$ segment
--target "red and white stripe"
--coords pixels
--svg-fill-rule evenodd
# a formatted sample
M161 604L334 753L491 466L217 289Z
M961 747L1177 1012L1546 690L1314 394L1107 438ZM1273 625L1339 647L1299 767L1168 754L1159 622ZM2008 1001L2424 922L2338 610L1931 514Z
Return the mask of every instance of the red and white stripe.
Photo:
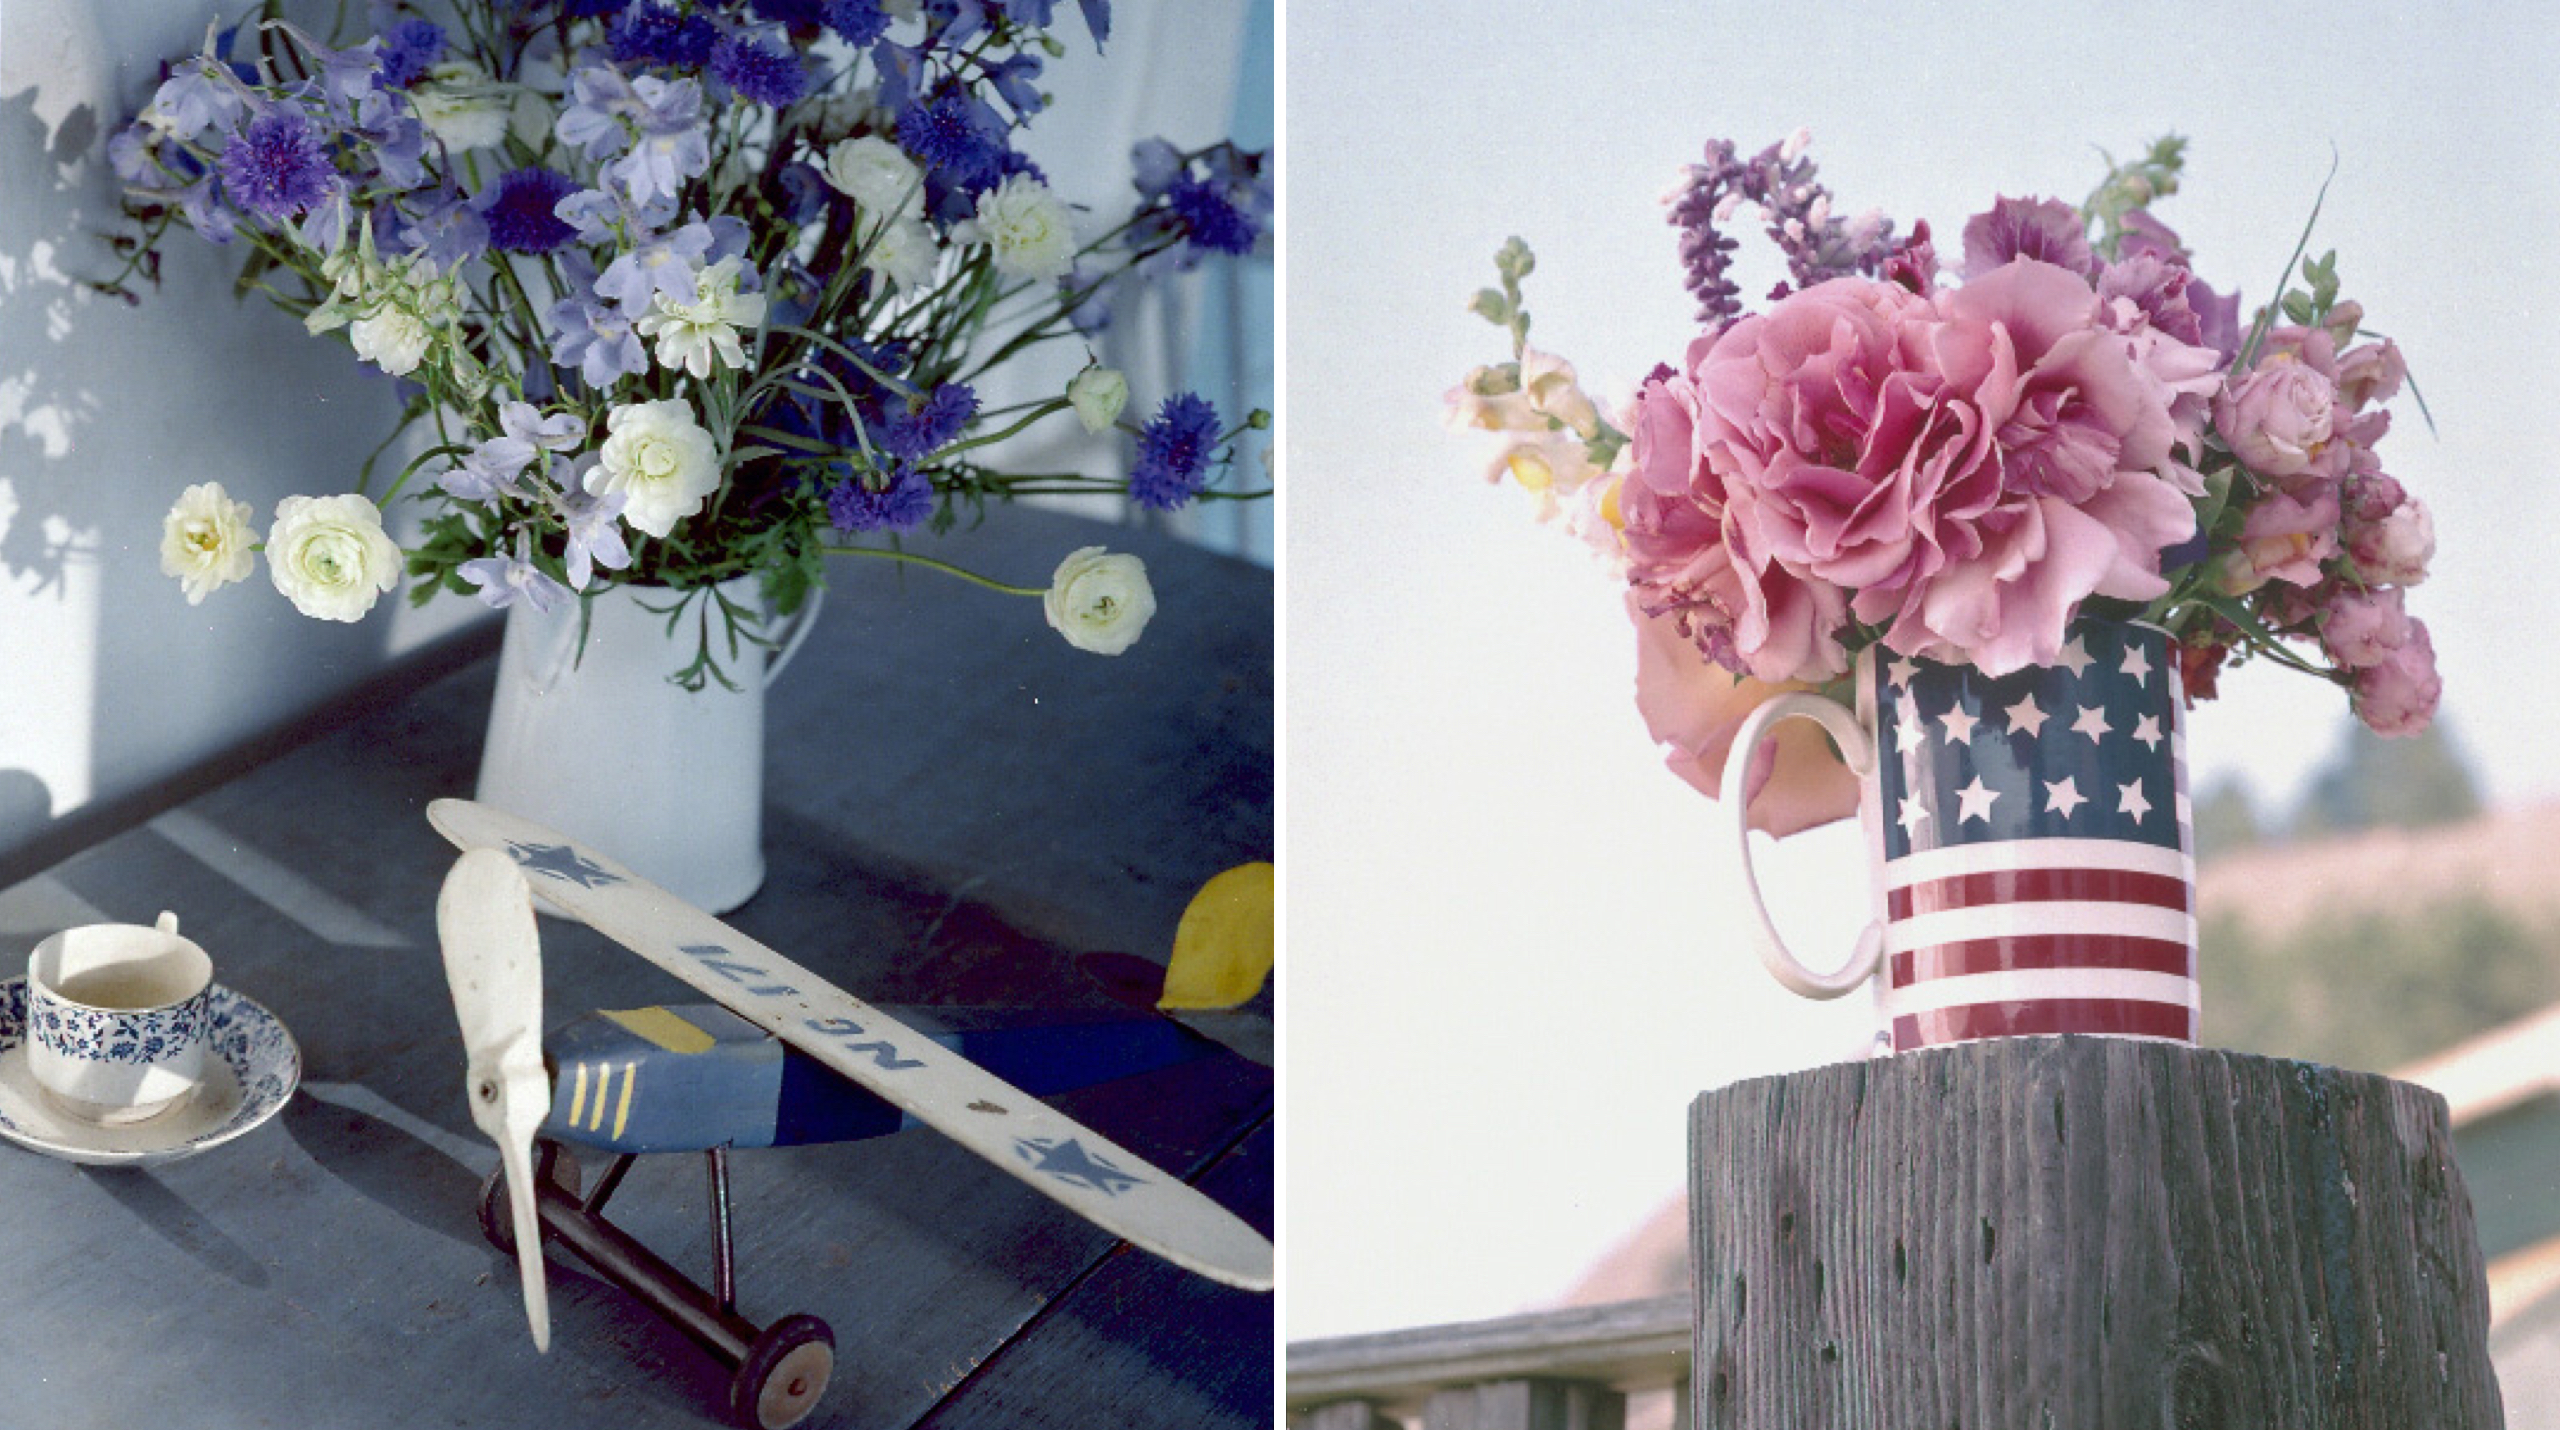
M1925 851L1885 865L1887 930L1879 1002L1896 1051L1996 1036L2095 1033L2193 1043L2199 1019L2192 857L2184 852L2115 840L2038 839Z

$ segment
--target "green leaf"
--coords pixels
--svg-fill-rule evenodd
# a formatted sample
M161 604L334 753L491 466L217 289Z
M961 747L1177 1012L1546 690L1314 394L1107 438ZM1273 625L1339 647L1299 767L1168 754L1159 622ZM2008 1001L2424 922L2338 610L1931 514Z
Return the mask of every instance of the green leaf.
M2307 325L2313 320L2313 306L2311 298L2297 289L2286 294L2282 302L2282 309L2287 318L2297 325Z

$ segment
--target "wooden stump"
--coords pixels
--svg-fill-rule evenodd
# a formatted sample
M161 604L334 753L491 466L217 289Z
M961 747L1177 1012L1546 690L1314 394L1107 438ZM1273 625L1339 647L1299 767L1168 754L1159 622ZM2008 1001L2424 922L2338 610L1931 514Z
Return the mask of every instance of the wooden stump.
M2487 1298L2470 1203L2455 1166L2445 1102L2420 1087L2314 1065L2158 1043L2070 1037L1995 1040L1741 1083L1697 1098L1691 1125L1691 1248L1697 1311L1692 1391L1696 1426L1786 1430L2100 1430L2106 1426L2490 1430L2504 1421L2486 1350Z

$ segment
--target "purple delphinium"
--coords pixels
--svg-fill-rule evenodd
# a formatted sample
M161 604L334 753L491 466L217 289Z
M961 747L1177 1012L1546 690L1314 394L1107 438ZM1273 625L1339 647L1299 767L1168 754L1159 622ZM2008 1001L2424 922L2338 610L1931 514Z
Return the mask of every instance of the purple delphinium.
M445 33L441 27L426 19L412 18L395 25L380 37L380 83L389 88L406 88L416 83L443 57L447 42Z
M807 91L811 77L796 56L789 51L746 37L720 39L711 56L711 71L742 98L781 110L798 101Z
M700 85L692 79L663 80L645 75L632 83L644 110L638 118L639 135L629 152L604 166L603 172L628 192L634 203L644 205L677 195L684 181L709 168L710 154Z
M528 167L503 174L473 201L487 224L489 244L504 252L538 255L553 252L576 238L577 231L556 213L560 202L578 189L574 181L548 168Z
M595 270L583 252L572 247L560 257L565 296L544 314L555 365L579 370L591 388L602 390L620 376L642 374L648 370L648 353L630 318L615 305L594 301Z
M2073 208L2057 200L1999 197L1990 211L1974 216L1965 226L1963 277L1969 281L2021 257L2054 264L2087 278L2095 272L2096 260L2086 236L2085 223Z
M1220 432L1220 420L1213 405L1195 394L1179 393L1167 398L1158 412L1141 430L1137 445L1137 458L1126 485L1129 497L1143 507L1169 511L1185 505L1202 489Z
M1153 200L1163 195L1185 172L1185 164L1179 149L1162 137L1151 137L1133 146L1131 153L1133 184L1144 199Z
M619 154L630 144L631 126L646 109L631 80L609 65L591 63L580 66L571 72L567 97L555 126L559 140L592 158Z
M998 95L1019 119L1026 119L1043 108L1044 99L1037 85L1044 63L1038 55L1018 53L984 69L983 73Z
M651 310L653 296L663 294L673 303L690 304L698 300L697 277L701 268L713 261L714 235L709 225L697 221L663 235L647 238L616 258L595 281L595 292L638 315Z
M148 108L164 121L173 139L191 140L207 128L235 124L243 109L243 101L236 86L216 80L214 67L198 60L175 67L155 94Z
M950 443L978 410L979 399L972 389L961 383L947 383L937 388L920 403L912 404L890 399L873 433L876 444L890 455L910 461L920 461Z
M1109 275L1097 266L1079 261L1059 282L1061 302L1068 304L1067 316L1072 326L1082 335L1093 338L1108 330L1112 321Z
M686 13L651 0L639 0L614 21L608 35L609 51L616 62L628 65L649 65L698 70L709 61L718 32L706 16Z
M483 216L459 190L429 191L434 197L423 200L419 212L399 229L399 243L424 254L438 270L449 273L490 247L490 231Z
M309 122L293 108L276 107L255 118L227 143L218 164L226 192L237 205L275 222L320 206L334 191L338 178Z
M591 581L595 566L619 571L628 567L632 559L618 520L628 500L627 491L601 495L585 492L581 479L564 480L552 504L565 525L564 564L570 587L583 591Z
M867 532L882 530L909 531L922 524L932 514L933 490L930 480L918 470L902 463L893 470L886 486L874 490L859 475L829 491L825 502L831 524L844 531Z

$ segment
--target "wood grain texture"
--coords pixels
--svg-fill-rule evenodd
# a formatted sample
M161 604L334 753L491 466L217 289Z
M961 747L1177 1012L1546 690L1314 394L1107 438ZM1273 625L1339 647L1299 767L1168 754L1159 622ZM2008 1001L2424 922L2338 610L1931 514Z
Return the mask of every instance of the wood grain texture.
M2486 1350L2486 1284L2441 1098L2409 1084L2307 1064L2170 1045L2095 1038L2003 1039L1741 1083L1697 1098L1691 1118L1691 1244L1697 1303L1693 1409L1698 1427L1917 1427L1952 1430L2256 1427L2494 1430L2504 1421Z
M377 706L184 803L193 828L289 872L340 906L327 918L141 824L42 871L47 893L129 921L174 908L216 959L217 977L275 1011L303 1046L304 1089L270 1125L216 1152L147 1172L90 1172L0 1144L0 1199L22 1233L0 1240L0 1361L14 1367L0 1423L61 1427L379 1425L525 1427L716 1424L724 1376L686 1340L570 1260L551 1262L552 1353L533 1353L508 1260L482 1240L473 1208L495 1153L472 1127L431 912L453 853L423 819L429 799L470 793L494 675L486 660ZM1162 961L1191 890L1226 866L1271 855L1270 575L1151 534L1022 509L935 548L999 579L1038 583L1067 549L1098 543L1141 554L1167 605L1138 647L1111 661L1071 650L1042 624L1036 604L845 559L826 614L769 706L767 886L730 921L843 986L884 1002L1119 1010L1078 964L1101 949ZM807 1311L835 1326L840 1362L809 1430L912 1426L1007 1346L1044 1333L1041 1313L1112 1258L1116 1242L930 1131L854 1143L739 1154L733 1165L742 1310L758 1322ZM1270 1069L1223 1055L1058 1100L1060 1106L1169 1171L1197 1174L1271 1115ZM1270 1419L1184 1387L1273 1357L1269 1297L1253 1297L1258 1316L1228 1320L1177 1357L1090 1363L1082 1394L1125 1402L1132 1430L1241 1429ZM557 1022L589 1009L684 1001L685 986L579 925L543 921L545 1000ZM700 1157L643 1158L613 1202L613 1216L681 1269L707 1276L710 1256ZM0 929L0 965L20 959L48 928ZM329 937L350 909L400 945Z

